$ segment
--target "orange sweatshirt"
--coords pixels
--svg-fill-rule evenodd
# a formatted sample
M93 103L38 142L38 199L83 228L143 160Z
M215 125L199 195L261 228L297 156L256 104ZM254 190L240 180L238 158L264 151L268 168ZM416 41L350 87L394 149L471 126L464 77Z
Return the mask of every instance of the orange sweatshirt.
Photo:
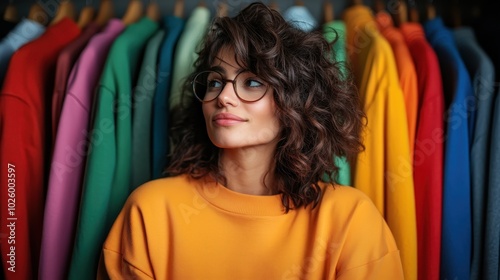
M320 203L316 208L301 208L285 213L279 195L269 196L256 196L237 193L215 183L201 180L191 180L187 175L151 181L138 188L132 193L114 224L104 244L99 271L98 279L218 279L382 279L404 279L399 253L392 235L384 220L369 198L357 189L341 186L335 188L323 186L324 194Z

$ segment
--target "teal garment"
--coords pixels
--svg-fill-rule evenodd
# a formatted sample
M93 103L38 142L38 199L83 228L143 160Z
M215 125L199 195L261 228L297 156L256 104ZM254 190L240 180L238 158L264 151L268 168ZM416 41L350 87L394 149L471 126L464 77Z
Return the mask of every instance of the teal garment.
M139 21L127 27L125 31L115 40L109 52L96 94L96 104L93 128L89 136L90 142L86 173L84 179L78 224L69 272L69 279L95 279L102 245L114 221L130 192L132 140L132 100L133 78L147 41L158 30L158 23L144 17Z
M153 151L152 158L152 179L156 179L161 177L167 163L167 156L170 148L169 141L169 93L171 84L174 49L179 37L183 30L185 23L184 19L174 16L166 16L163 20L164 29L166 30L166 35L159 54L158 71L158 78L156 92L154 98L153 112L152 151Z
M185 81L195 69L193 65L198 56L197 53L206 34L211 18L210 12L208 8L203 6L197 6L193 11L188 19L177 43L174 56L173 73L170 92L169 107L171 113L171 117L176 118L176 115L172 113L172 109L181 103L182 98L192 98L192 96L182 96L182 89Z
M347 62L346 41L346 31L345 22L338 20L334 21L328 22L323 25L323 34L326 40L331 43L336 40L333 46L332 58L333 60L341 63L341 70L345 75L347 72L347 65L346 67Z
M132 141L132 171L131 187L133 189L152 179L151 160L152 150L151 143L153 107L153 102L156 89L158 82L157 69L158 53L165 34L165 30L159 30L148 42L144 55L138 79L134 91L133 105Z
M346 38L346 34L345 25L343 21L331 21L323 25L323 34L325 38L328 42L332 42L336 40L333 46L332 56L332 60L337 62L344 76L347 74L347 56L345 42ZM351 185L351 171L350 166L345 157L334 157L335 164L339 167L338 173L335 179L338 184L349 186ZM326 174L322 177L326 181L330 181L330 177Z

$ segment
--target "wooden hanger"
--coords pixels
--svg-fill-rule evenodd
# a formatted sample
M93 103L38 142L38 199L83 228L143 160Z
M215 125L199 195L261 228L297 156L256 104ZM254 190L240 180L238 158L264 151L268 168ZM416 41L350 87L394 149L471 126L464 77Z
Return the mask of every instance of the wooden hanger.
M473 6L471 10L471 13L472 19L477 19L481 17L481 5L477 3L474 5Z
M456 0L454 2L451 7L451 13L452 27L457 28L461 26L462 25L461 10Z
M98 9L97 14L95 21L98 25L102 27L106 25L110 19L114 16L114 9L113 2L110 0L100 0L100 5Z
M436 16L436 10L434 4L430 0L427 4L426 11L427 15L427 19L430 20L434 19Z
M412 22L419 22L419 13L418 8L416 5L415 0L410 0L408 1L409 13L409 21Z
M279 11L279 4L275 1L271 1L270 5L269 3L269 8L275 10L275 11Z
M206 4L204 0L200 0L198 3L198 6L201 7L206 7Z
M304 2L300 0L296 0L294 4L296 6L304 6Z
M217 16L220 17L224 17L228 16L228 6L226 2L227 1L220 1L218 4L217 12Z
M66 1L61 1L56 12L56 14L52 20L50 24L53 25L57 23L64 18L67 17L73 20L77 19L76 18L76 10L74 5L72 1L68 0L64 0Z
M142 17L144 13L144 9L143 4L141 0L130 0L126 11L122 19L122 20L125 25L129 25L136 22Z
M146 9L146 16L152 20L155 21L159 21L161 17L160 8L158 2L155 0L150 0L148 5Z
M395 17L396 21L395 19L396 26L400 26L408 21L408 11L406 3L402 0L399 0L398 10L397 16Z
M412 22L418 23L420 21L419 17L419 13L417 9L415 8L410 8L409 13L409 21Z
M28 16L28 19L39 23L42 25L46 25L49 21L49 16L42 7L41 5L36 2L35 3L31 5Z
M78 22L78 26L82 29L88 25L94 18L96 12L94 7L90 4L92 3L87 2L80 12Z
M351 6L359 5L363 5L363 1L361 0L351 0L350 3Z
M333 5L330 0L325 0L323 4L323 8L324 12L323 17L324 15L324 22L327 23L334 21L334 12Z
M19 20L18 11L16 6L12 3L13 1L11 0L8 4L5 10L3 15L3 19L6 21L13 22L18 22Z
M375 0L374 3L374 11L377 13L381 12L385 10L385 4L383 0Z
M177 0L175 1L174 10L174 16L181 18L185 17L184 16L184 0Z

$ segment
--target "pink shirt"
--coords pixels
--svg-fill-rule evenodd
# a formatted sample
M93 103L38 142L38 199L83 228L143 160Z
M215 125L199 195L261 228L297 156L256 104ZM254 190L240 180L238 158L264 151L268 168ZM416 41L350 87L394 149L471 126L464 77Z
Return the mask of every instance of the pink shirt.
M62 110L55 144L51 167L46 201L40 261L39 280L48 279L53 280L66 279L70 258L78 213L81 189L86 157L90 139L99 140L98 136L88 132L94 91L97 84L110 47L118 35L124 30L125 26L121 20L112 19L101 33L94 36L89 42L72 69L68 82L67 91Z

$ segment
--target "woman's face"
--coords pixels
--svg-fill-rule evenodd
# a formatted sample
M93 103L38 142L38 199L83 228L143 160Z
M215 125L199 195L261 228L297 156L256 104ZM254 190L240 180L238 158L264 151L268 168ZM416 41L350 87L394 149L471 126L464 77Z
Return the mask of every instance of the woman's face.
M208 134L213 144L219 148L226 149L266 146L274 151L278 142L279 122L276 115L275 104L273 97L273 89L269 88L263 98L255 102L245 102L239 99L231 82L227 82L219 95L216 99L209 102L205 102L202 106ZM233 49L223 48L217 56L212 67L221 73L226 80L234 80L236 76L242 70L235 60ZM240 75L237 79L241 79L243 75Z

